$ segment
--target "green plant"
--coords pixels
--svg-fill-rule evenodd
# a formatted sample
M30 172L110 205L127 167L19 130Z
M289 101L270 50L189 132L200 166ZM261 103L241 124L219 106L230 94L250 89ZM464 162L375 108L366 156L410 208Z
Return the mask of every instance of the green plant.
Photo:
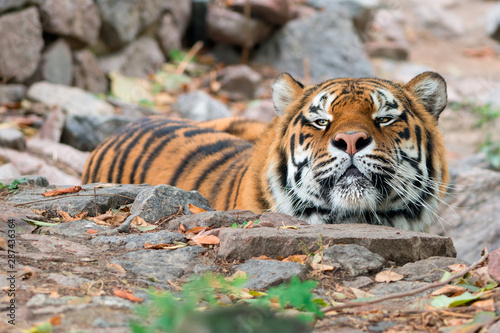
M479 117L474 126L478 128L481 128L482 126L491 122L497 118L500 117L500 109L497 109L493 107L490 103L485 103L487 104L471 104L471 112L479 116Z
M21 178L23 179L16 179L10 184L6 184L0 183L0 189L9 189L7 190L14 192L12 193L17 193L19 188L19 185L27 181L26 178Z
M229 227L231 228L243 228L249 223L253 221L248 221L241 224L235 223L234 223ZM254 224L258 224L259 221L260 223L260 218L259 220L255 220L254 223Z
M496 169L500 169L500 142L498 141L493 141L490 133L481 147L481 151L486 154L486 159L490 166Z

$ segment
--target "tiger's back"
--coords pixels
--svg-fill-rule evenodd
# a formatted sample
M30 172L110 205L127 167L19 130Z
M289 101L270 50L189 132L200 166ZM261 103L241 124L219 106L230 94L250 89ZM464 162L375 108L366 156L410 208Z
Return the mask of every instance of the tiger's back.
M104 141L93 153L87 162L82 179L82 183L100 182L130 184L148 183L152 185L165 184L176 186L185 190L197 190L209 199L213 207L223 210L236 208L238 188L247 169L252 151L253 143L266 125L256 121L228 117L225 121L194 122L186 120L169 119L161 116L154 116L145 118L125 126Z

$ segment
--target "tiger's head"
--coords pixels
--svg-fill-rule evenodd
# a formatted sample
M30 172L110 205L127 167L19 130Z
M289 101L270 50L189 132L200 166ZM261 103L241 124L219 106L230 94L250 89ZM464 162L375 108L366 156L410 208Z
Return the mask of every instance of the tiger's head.
M366 223L392 226L404 229L422 231L435 220L439 201L443 194L448 177L443 140L437 129L437 121L447 102L446 83L440 75L432 72L426 72L419 75L406 84L378 79L334 79L315 85L305 87L288 74L280 74L273 86L273 101L279 115L274 122L275 139L270 147L273 152L269 161L265 176L271 203L275 210L303 219L311 224L352 223Z

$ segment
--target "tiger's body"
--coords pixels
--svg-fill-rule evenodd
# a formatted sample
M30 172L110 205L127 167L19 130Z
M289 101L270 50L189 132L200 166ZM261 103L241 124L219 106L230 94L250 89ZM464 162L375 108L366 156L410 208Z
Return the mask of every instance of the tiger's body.
M434 221L439 201L448 178L443 141L436 127L438 117L446 104L446 86L443 79L436 73L428 72L420 75L405 85L395 82L376 79L335 79L317 85L305 87L287 74L280 75L273 86L273 100L279 115L268 124L239 118L230 118L207 122L169 119L159 116L146 118L126 126L103 142L89 158L82 179L83 183L100 182L168 184L187 190L197 190L209 200L213 208L220 210L237 209L248 209L256 212L275 211L291 215L312 224L349 223L357 222L386 225L405 229L422 231Z

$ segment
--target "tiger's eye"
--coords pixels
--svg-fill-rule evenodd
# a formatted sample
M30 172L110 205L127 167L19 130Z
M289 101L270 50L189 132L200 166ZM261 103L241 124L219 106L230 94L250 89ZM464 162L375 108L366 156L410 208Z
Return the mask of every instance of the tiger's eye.
M316 120L315 123L319 126L326 126L328 124L328 120L324 119L318 119L320 120Z
M376 120L379 123L384 124L382 123L387 123L393 119L392 117L377 117Z

